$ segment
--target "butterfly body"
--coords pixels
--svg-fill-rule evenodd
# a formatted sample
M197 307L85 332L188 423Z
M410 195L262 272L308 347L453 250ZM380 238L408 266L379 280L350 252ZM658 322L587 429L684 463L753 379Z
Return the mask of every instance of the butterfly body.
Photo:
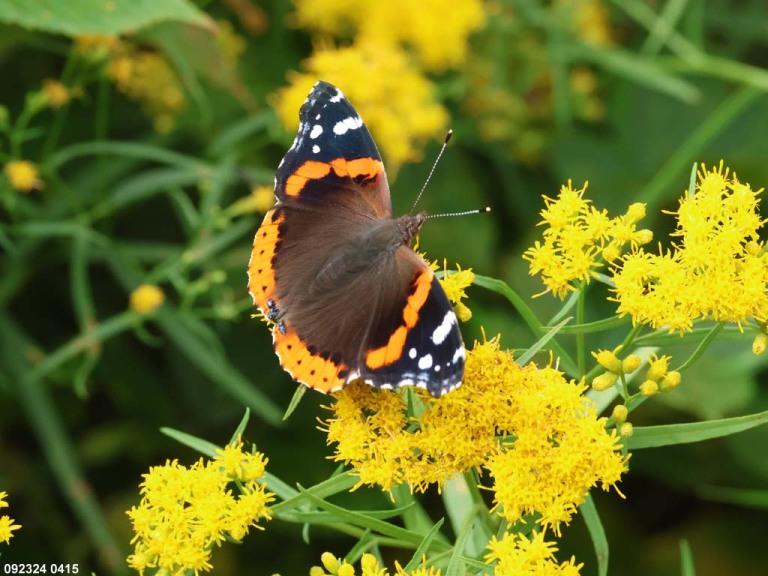
M277 170L275 180L276 206L267 213L256 235L249 268L249 292L264 315L274 322L273 341L282 366L296 380L323 392L336 391L357 377L381 389L413 384L427 389L438 396L460 385L464 367L464 347L454 313L432 270L409 246L427 217L422 213L393 218L388 184L379 153L366 127L344 95L329 83L317 82L300 112L300 124L296 139Z

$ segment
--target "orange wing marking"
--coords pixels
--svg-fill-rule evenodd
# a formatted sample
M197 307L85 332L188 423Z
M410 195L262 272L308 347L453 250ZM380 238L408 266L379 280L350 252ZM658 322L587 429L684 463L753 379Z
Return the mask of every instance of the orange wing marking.
M370 158L362 158L351 160L347 160L343 158L337 158L328 163L309 160L303 163L292 175L287 178L285 186L285 193L289 196L296 197L300 195L306 184L310 180L322 179L333 170L338 177L344 177L355 178L361 176L373 178L384 170L381 161Z
M350 372L347 366L342 363L338 364L317 354L312 353L294 330L287 326L284 335L277 326L273 330L275 349L282 367L289 372L293 379L321 392L327 393L339 390L347 383Z
M424 306L429 294L434 274L430 268L416 278L414 291L408 297L403 314L403 323L394 331L385 345L366 354L366 366L371 369L376 369L391 364L399 359L402 355L408 332L418 321L419 310Z
M284 219L284 215L276 213L275 208L266 213L262 224L258 230L255 237L248 268L248 289L256 305L266 314L269 308L267 303L269 299L276 300L275 289L275 276L271 262L276 252L279 239L279 227Z

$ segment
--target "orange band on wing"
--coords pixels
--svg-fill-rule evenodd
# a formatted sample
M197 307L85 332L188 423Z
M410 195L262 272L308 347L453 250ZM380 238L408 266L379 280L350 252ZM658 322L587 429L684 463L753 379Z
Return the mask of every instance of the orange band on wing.
M315 161L306 161L287 179L285 187L285 193L289 196L298 196L308 180L320 179L326 176L331 170L331 166L327 163Z
M354 178L361 176L368 178L374 177L383 171L383 165L381 161L370 157L365 157L351 160L347 160L343 158L338 158L332 161L331 165L338 176Z
M385 345L366 354L366 366L371 369L377 369L397 361L402 355L408 332L418 322L419 311L425 303L429 295L434 274L431 269L427 269L416 278L414 291L408 297L403 313L403 324L394 331Z
M331 360L311 352L295 331L286 326L286 334L282 333L279 326L275 326L273 333L274 337L275 350L280 360L281 366L290 373L294 380L325 393L336 391L346 384L349 373L348 367L342 363L338 364Z
M285 216L273 209L267 212L262 223L255 236L248 269L248 289L256 305L266 314L268 310L268 299L276 300L275 289L275 278L272 260L276 252L279 235L279 227Z
M329 163L314 161L306 161L286 180L285 189L286 196L298 197L308 181L322 179L332 171L339 177L357 178L361 176L372 178L384 171L382 161L371 158L362 158L351 160L347 160L343 158L336 158Z

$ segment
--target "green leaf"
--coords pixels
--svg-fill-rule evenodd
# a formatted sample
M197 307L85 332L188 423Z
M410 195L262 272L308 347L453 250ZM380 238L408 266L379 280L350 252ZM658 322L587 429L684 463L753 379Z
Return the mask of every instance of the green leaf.
M568 55L573 61L584 62L589 62L631 82L647 87L673 97L690 104L696 102L701 96L698 88L693 84L669 73L660 66L654 58L639 56L627 50L602 47L598 48L582 44L569 46Z
M572 319L568 317L550 329L532 346L523 353L516 361L521 365L523 365L527 363L540 351L544 348L549 341L553 339L556 334Z
M444 518L442 518L432 526L419 545L411 559L404 568L404 572L409 573L417 569L421 564L422 560L434 539L439 536L441 528L444 522Z
M308 388L304 384L299 384L296 389L288 406L282 418L284 421L288 419L293 412L298 406L300 402Z
M392 487L391 493L396 507L404 509L404 511L401 515L404 527L410 530L421 533L428 532L433 526L433 522L421 503L413 494L407 485L401 484Z
M633 437L623 439L628 450L656 447L696 442L729 435L744 431L763 424L768 423L768 411L750 415L731 418L692 423L641 427L634 428Z
M75 0L61 1L39 0L4 0L0 5L0 21L26 28L74 36L89 34L116 34L131 33L156 23L167 21L191 24L199 26L212 27L210 19L191 2L184 0Z
M229 443L233 444L239 441L242 436L245 429L248 423L250 416L250 409L246 407L244 415L235 431L232 436Z
M209 441L172 428L163 427L159 430L167 436L192 449L210 458L216 457L216 450L220 449L220 447Z
M186 358L194 366L233 397L244 404L267 423L277 426L281 425L282 419L281 411L275 403L227 361L211 353L211 349L205 342L189 329L187 324L182 316L169 314L160 314L155 319L167 337Z
M687 540L681 540L680 543L681 569L681 576L695 576L695 570L692 551Z
M446 576L459 576L463 573L464 564L462 554L473 531L474 527L475 514L471 512L468 516L464 525L459 533L446 569Z
M347 491L357 484L358 479L354 476L348 473L341 473L334 476L307 489L302 489L301 493L297 490L295 495L288 499L272 507L272 510L277 513L286 513L303 506L311 494L316 497L323 498Z
M758 509L768 509L768 490L764 489L748 489L713 486L702 486L697 489L698 495L704 499L720 502L740 505L746 507Z
M545 333L544 329L536 316L524 300L513 290L504 281L494 278L476 274L473 284L493 291L505 297L521 315L524 320L536 337L541 338ZM579 371L577 366L568 353L555 340L551 340L551 345L555 355L559 358L561 366L565 372L572 376L578 375Z
M423 535L411 531L389 523L379 519L368 516L364 513L350 510L330 503L317 496L307 489L301 493L305 495L318 507L332 514L340 523L349 524L367 529L405 544L409 544L417 547L423 542ZM451 547L439 540L433 540L431 547L443 552Z
M609 551L609 547L605 531L598 513L590 494L587 494L586 498L579 508L584 519L593 543L598 566L598 576L607 576L608 572Z

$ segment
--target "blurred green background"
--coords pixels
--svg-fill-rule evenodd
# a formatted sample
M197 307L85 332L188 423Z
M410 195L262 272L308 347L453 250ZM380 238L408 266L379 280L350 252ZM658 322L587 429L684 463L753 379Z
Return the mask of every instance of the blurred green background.
M0 185L0 489L9 492L9 513L23 528L0 551L0 562L78 563L83 571L123 575L132 534L125 511L138 502L141 474L170 458L190 465L198 455L161 434L160 427L175 428L223 445L249 406L253 414L245 436L270 458L269 471L288 482L308 486L327 478L335 468L316 422L327 398L309 392L287 423L280 420L296 388L274 357L269 331L252 317L245 272L253 236L261 218L251 191L270 182L295 130L282 125L271 105L320 43L318 32L297 24L291 2L210 1L68 1L66 14L41 2L0 2L0 165L25 158L40 170L30 191L15 190L8 173ZM768 5L763 0L661 1L506 1L482 3L486 23L470 37L466 60L439 73L420 71L434 89L433 99L446 110L456 134L420 205L431 213L492 206L491 215L429 221L419 239L428 256L503 279L526 299L542 290L520 255L537 237L541 194L553 196L570 177L576 187L589 180L588 197L615 216L636 200L649 203L645 225L667 246L677 199L688 186L692 163L725 163L756 190L768 183ZM763 540L768 524L768 428L758 429L722 440L635 453L621 488L624 495L595 493L611 547L612 575L679 574L679 540L688 539L699 575L765 574L768 564ZM682 422L768 410L765 359L751 355L749 334L714 345L673 394L652 399L631 417L635 425ZM272 522L238 546L225 546L214 554L214 574L306 574L325 549L342 556L355 542L337 533L313 528L305 545L300 525ZM536 339L499 295L472 288L468 303L475 316L464 328L465 341L501 333L503 346L524 350ZM403 164L391 180L395 213L408 212L443 138L439 129L423 146L425 161ZM575 554L585 574L595 574L592 546L579 517L561 540L561 558ZM147 318L128 308L128 294L143 282L161 286L166 303ZM590 292L588 321L610 316L616 310L603 287ZM357 509L380 509L391 505L377 490L358 490L346 500ZM545 295L530 302L541 319L552 317L562 304ZM622 332L588 336L588 350L617 345ZM147 66L126 88L119 65ZM56 94L46 80L62 81L68 101L57 106ZM728 489L762 489L744 505L728 501L744 494ZM444 514L435 492L424 496L436 519ZM93 33L120 34L118 48ZM662 352L686 357L673 341ZM342 45L352 39L341 32L335 41Z

